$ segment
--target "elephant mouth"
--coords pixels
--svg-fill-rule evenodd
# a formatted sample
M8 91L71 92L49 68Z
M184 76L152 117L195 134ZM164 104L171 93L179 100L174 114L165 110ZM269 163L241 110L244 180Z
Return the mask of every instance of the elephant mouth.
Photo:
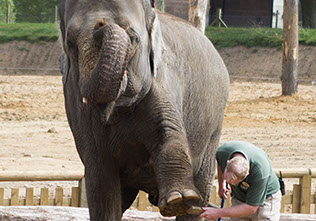
M128 86L128 75L127 64L133 50L131 40L127 32L119 26L115 24L108 25L105 21L103 26L98 24L97 29L92 36L95 43L81 48L91 48L91 45L95 45L95 49L85 54L86 56L81 56L81 75L79 83L83 104L93 103L101 106L105 121L108 121L112 114L117 101L126 90ZM95 56L97 50L99 55L99 57Z
M106 103L101 104L102 108L102 121L108 122L113 112L116 105L117 100L126 90L128 83L128 74L127 70L125 70L121 81L120 83L120 87L117 96L117 98L113 101ZM82 103L87 104L89 103L89 98L85 97L82 98Z
M104 104L102 110L102 115L101 120L106 123L107 122L108 122L114 111L115 105L116 107L117 100L125 91L127 87L128 81L127 71L125 69L123 76L120 86L118 94L117 99L114 101Z

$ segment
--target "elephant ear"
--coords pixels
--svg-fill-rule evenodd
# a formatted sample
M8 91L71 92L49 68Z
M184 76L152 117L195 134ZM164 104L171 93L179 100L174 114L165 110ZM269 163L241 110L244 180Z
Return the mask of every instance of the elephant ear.
M64 83L65 85L68 77L70 66L70 64L68 56L63 52L62 52L59 57L59 65L60 71L63 77L62 78L63 85Z
M151 47L150 56L151 68L153 76L156 77L157 75L157 73L158 65L161 59L163 43L162 40L162 34L161 32L159 19L157 14L153 8L153 12L154 17L150 28L150 35Z

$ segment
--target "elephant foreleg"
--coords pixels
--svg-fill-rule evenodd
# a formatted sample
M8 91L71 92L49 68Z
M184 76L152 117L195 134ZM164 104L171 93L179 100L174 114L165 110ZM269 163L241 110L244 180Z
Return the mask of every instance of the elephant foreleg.
M209 142L207 146L207 150L203 157L202 165L201 165L200 169L194 177L195 186L197 187L200 192L201 197L202 201L202 206L207 206L209 201L210 194L216 170L216 164L215 159L216 149L217 149L221 133L221 124L213 133L210 137ZM196 215L185 215L181 216L177 216L176 221L198 221L203 220L203 219Z
M186 214L186 212L190 207L192 205L200 205L200 195L198 189L195 187L193 179L193 172L191 160L188 148L184 148L187 146L187 142L180 138L179 139L175 139L165 142L156 160L156 171L159 188L159 206L161 214L165 216L176 216Z
M88 202L90 217L91 221L112 221L121 220L122 215L121 206L121 195L119 174L112 164L108 163L112 160L107 161L99 156L92 160L88 162L92 162L86 165L85 166L85 173L87 198Z

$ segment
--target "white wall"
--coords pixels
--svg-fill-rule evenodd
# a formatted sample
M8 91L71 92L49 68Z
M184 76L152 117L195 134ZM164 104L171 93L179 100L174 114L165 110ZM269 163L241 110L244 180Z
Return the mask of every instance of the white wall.
M283 0L274 0L273 10L274 14L272 23L272 27L275 28L276 22L276 15L277 9L279 13L278 18L278 26L276 27L281 28L283 28L283 21L282 17L283 13Z

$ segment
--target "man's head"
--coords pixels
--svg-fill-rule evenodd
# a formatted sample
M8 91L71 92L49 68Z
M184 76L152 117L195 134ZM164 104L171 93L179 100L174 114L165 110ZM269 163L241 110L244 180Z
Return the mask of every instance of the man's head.
M224 174L224 178L227 182L227 183L232 185L236 185L239 183L248 176L249 172L249 164L246 158L238 155L227 161L227 165Z

